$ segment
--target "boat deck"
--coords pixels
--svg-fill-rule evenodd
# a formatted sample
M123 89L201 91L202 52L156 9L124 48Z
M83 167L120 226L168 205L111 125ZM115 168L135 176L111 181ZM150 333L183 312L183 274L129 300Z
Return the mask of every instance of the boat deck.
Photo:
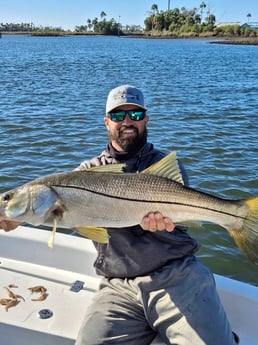
M93 275L94 271L88 262L92 262L92 255L95 249L78 252L78 238L70 236L67 240L69 247L66 254L66 245L63 245L63 236L57 236L57 244L53 249L49 249L46 242L42 241L42 237L47 239L50 233L41 231L40 242L37 238L37 229L26 238L25 233L27 229L20 229L1 237L0 251L1 255L0 274L0 298L8 298L7 292L4 288L11 284L16 285L11 291L16 294L21 295L26 301L20 300L18 304L6 311L4 306L0 306L0 323L1 345L14 344L41 345L60 344L67 345L73 344L86 308L98 286L100 280ZM47 298L43 301L32 301L40 296L39 292L32 293L27 289L36 286L44 286L47 290ZM70 290L76 280L84 282L83 289L77 293ZM50 310L54 315L47 319L41 319L38 314L42 309L45 316L44 310ZM92 275L84 275L83 271L92 273ZM12 340L15 335L17 341Z
M5 287L13 284L18 288L10 288L12 292L23 297L16 306L10 307L7 312L4 306L0 305L0 323L1 345L59 345L70 345L74 344L85 310L98 286L100 278L96 276L92 265L96 254L91 241L78 237L57 233L53 250L47 247L48 238L50 233L44 230L20 227L20 229L7 233L0 231L0 298L9 298ZM258 311L258 288L220 276L215 276L218 284L218 290L229 316L233 329L240 337L242 345L258 345L257 319ZM40 294L32 293L27 289L36 286L44 286L47 290L47 298L42 301L32 301L31 298L38 298ZM76 293L70 289L76 281L84 282L83 288ZM47 316L48 312L52 313L51 317L43 319L38 315ZM163 344L157 338L155 344Z

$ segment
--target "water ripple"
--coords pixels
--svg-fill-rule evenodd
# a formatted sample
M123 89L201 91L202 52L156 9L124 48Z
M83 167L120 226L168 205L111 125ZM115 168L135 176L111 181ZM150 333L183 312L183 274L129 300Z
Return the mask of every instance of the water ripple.
M227 198L244 198L258 194L257 164L258 160L258 116L257 112L258 76L258 52L256 47L242 46L211 45L205 40L151 40L108 37L55 37L49 38L22 36L3 36L0 41L1 73L0 113L1 129L0 146L1 158L0 193L42 175L73 169L83 160L99 153L105 146L107 138L103 123L106 95L111 88L124 83L135 84L142 88L145 94L150 116L149 135L152 142L165 151L176 150L187 168L191 184L195 188ZM190 233L202 243L199 256L214 272L258 284L258 269L245 258L225 231L213 225L206 225L199 229L192 229Z

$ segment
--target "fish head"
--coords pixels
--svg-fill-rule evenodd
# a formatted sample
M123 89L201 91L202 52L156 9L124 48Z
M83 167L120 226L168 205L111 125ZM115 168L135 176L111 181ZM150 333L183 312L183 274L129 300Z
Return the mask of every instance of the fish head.
M58 202L58 197L56 192L50 187L46 185L42 184L27 184L7 192L1 195L0 200L0 211L4 218L26 222L36 225L43 224L47 218L48 219L52 212L56 210Z
M28 189L23 186L16 189L11 190L1 195L0 200L0 207L1 213L4 217L12 219L15 219L21 215L23 215L26 211L28 207L28 202L29 198Z

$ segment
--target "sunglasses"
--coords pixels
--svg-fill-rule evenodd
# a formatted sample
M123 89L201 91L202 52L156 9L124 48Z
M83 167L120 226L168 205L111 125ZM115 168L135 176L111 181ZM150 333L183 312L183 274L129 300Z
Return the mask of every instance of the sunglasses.
M140 121L144 119L146 115L146 111L144 110L118 110L120 111L112 112L108 113L107 116L109 118L113 121L115 122L119 122L124 121L125 118L128 113L129 118L134 121Z

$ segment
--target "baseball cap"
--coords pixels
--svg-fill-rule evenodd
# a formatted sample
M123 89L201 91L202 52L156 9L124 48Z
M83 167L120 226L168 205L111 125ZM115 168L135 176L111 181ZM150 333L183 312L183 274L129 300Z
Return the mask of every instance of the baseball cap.
M106 114L110 112L116 108L123 105L136 105L136 106L146 110L144 102L144 98L143 94L139 89L134 86L130 85L122 85L111 90L109 94L108 95L106 105Z

